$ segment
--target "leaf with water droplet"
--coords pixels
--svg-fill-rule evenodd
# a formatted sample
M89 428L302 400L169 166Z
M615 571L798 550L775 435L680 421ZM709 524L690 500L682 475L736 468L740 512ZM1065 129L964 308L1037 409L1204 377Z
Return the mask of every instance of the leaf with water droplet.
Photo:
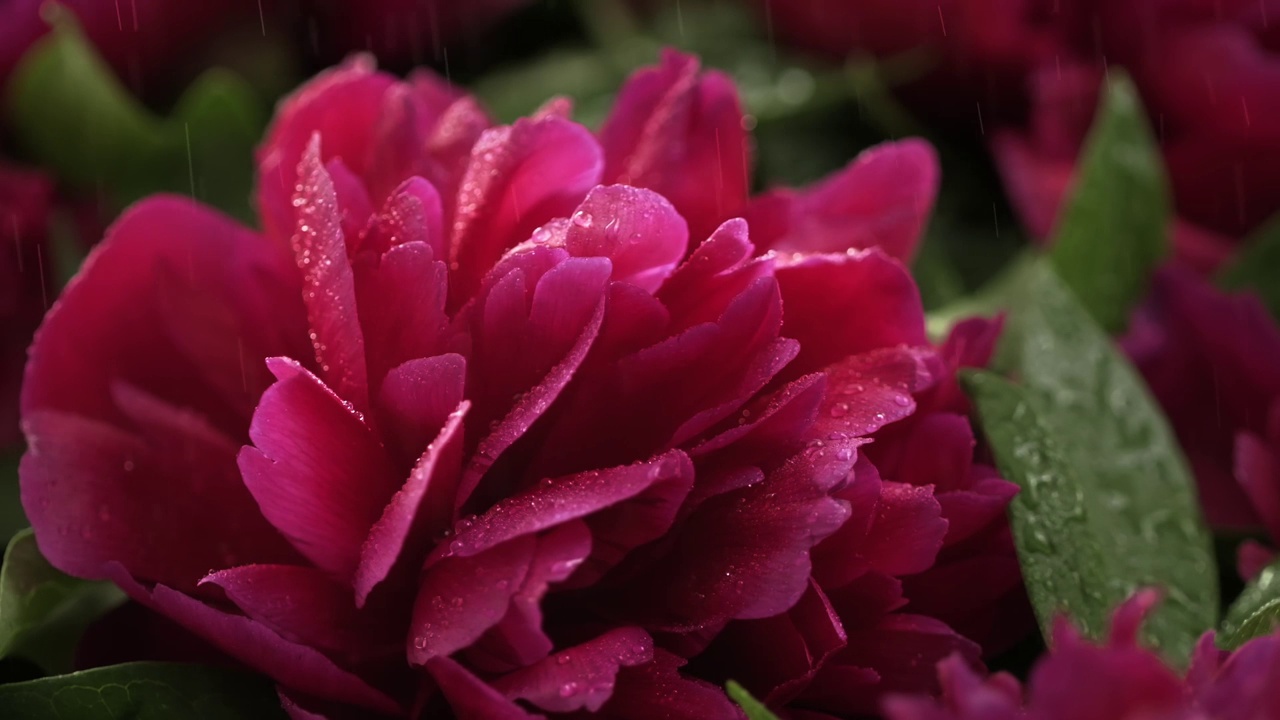
M284 720L285 716L273 684L269 679L242 671L186 664L148 662L116 665L24 682L0 685L0 717L34 720L167 720L174 718L189 720Z
M1106 628L1109 610L1124 599L1123 591L1113 581L1116 571L1103 551L1098 529L1090 523L1079 479L1057 445L1053 434L1040 418L1027 391L993 373L982 371L963 371L962 379L1002 475L1020 486L1020 491L1010 504L1009 515L1024 582L1043 632L1047 638L1057 614L1067 613L1082 632L1091 637L1100 637Z
M748 720L779 720L778 717L737 682L730 679L726 684L726 691L729 696L744 712Z
M1060 212L1050 255L1062 279L1074 290L1091 316L1109 332L1124 329L1133 306L1145 295L1153 269L1166 254L1170 207L1169 191L1161 158L1134 86L1122 71L1111 70L1091 129L1077 165L1071 193Z
M82 34L71 13L56 7L48 14L53 29L27 52L9 79L6 115L20 145L42 165L55 171L61 179L90 189L105 188L112 204L120 207L147 194L166 190L192 195L246 220L253 219L249 202L253 172L252 151L266 124L266 107L244 80L227 70L214 68L197 78L178 101L169 117L158 117L133 97Z
M1010 311L997 352L996 368L1019 381L1076 480L1090 521L1080 529L1094 528L1114 569L1113 579L1121 597L1148 585L1162 588L1166 597L1144 626L1145 637L1173 662L1184 663L1199 636L1216 622L1218 602L1217 575L1210 539L1201 516L1189 468L1166 419L1140 377L1045 260L1030 265L1011 296Z
M1219 284L1227 290L1250 290L1257 293L1275 318L1280 319L1280 213L1248 236L1242 244L1242 249L1230 265L1223 270L1219 277Z
M1232 651L1252 639L1266 635L1280 627L1280 560L1267 567L1253 580L1249 583L1227 611L1216 639L1219 647Z
M66 575L51 566L40 553L32 530L24 530L9 542L0 571L0 657L19 656L34 662L50 672L63 672L70 669L77 640L90 622L124 601L124 595L112 584L83 581ZM20 717L1 712L0 717Z

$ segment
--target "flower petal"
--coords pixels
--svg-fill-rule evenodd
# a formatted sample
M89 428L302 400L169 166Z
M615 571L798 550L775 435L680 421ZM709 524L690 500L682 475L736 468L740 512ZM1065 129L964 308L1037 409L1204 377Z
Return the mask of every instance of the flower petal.
M396 476L375 436L349 406L313 375L291 360L276 357L267 362L279 381L264 393L249 432L255 445L243 447L237 460L246 485L266 516L316 566L346 579L357 569L363 539L397 489Z
M493 682L494 688L512 699L524 699L542 709L554 712L571 712L584 709L596 713L611 696L620 668L644 664L653 660L653 643L648 634L636 627L621 627L609 631L587 642L557 653L530 666L501 677Z
M685 255L688 245L688 230L685 222L666 199L654 192L622 185L594 187L573 214L565 239L565 247L575 256L607 256L612 264L614 280L631 283L651 293L658 289Z

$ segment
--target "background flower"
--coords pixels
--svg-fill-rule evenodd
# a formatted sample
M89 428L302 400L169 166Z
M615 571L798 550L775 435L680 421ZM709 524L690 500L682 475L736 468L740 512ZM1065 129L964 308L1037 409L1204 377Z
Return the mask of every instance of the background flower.
M52 283L53 258L49 257L46 243L52 199L52 184L38 172L0 165L0 302L0 448L14 446L20 439L18 424L18 399L26 348L49 302Z

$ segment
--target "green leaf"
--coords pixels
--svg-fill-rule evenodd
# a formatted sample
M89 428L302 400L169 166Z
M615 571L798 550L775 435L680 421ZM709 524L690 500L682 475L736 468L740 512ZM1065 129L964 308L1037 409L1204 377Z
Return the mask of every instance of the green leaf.
M250 217L249 199L253 173L252 150L265 125L265 110L248 85L225 70L210 70L195 81L166 119L155 115L134 98L86 40L69 13L54 6L48 17L54 29L27 52L11 77L7 97L7 114L19 143L41 164L51 168L65 181L88 188L105 188L111 201L119 207L156 191L184 192L245 219Z
M21 503L18 476L18 466L21 455L16 453L0 455L0 542L7 544L16 533L29 525Z
M1138 588L1157 585L1165 591L1165 600L1146 625L1148 640L1175 662L1186 660L1198 636L1215 624L1217 613L1217 576L1209 537L1200 514L1190 472L1171 429L1140 377L1046 262L1030 264L1010 303L1011 310L997 354L997 367L1020 380L1040 418L1080 486L1085 509L1113 566L1115 588L1109 597L1126 596Z
M1110 610L1125 598L1117 581L1118 570L1103 551L1102 528L1090 519L1083 485L1041 415L1029 391L987 371L965 371L961 377L1002 475L1022 488L1009 507L1009 517L1025 585L1045 637L1049 637L1053 620L1065 612L1083 633L1098 638L1106 631Z
M1223 270L1219 278L1220 285L1229 290L1252 290L1259 295L1274 317L1280 319L1280 215L1277 215L1251 234L1244 243L1234 262Z
M748 720L779 720L777 716L762 703L752 696L748 691L735 681L730 680L726 685L726 691L730 698L742 708Z
M1217 644L1223 649L1234 650L1249 640L1269 634L1280 627L1280 560L1263 570L1244 590L1227 611L1217 638Z
M272 683L267 679L237 671L193 665L161 663L130 663L0 686L0 717L28 720L232 720L266 720L286 717Z
M85 581L70 577L53 568L39 552L32 530L24 530L9 542L0 571L0 658L17 655L35 662L48 671L61 672L70 669L75 644L89 623L125 600L123 595L113 584ZM0 717L26 717L1 713Z
M1132 307L1145 294L1151 272L1167 251L1166 233L1170 212L1169 193L1159 153L1132 82L1122 73L1112 70L1093 126L1088 137L1077 168L1072 194L1064 209L1052 246L1051 257L1061 277L1076 293L1092 317L1108 331L1115 332L1124 329Z

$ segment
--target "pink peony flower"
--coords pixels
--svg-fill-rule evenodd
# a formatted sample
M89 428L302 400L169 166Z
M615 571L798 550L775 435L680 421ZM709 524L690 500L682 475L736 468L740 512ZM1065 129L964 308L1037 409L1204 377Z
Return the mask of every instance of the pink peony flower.
M1280 373L1274 359L1280 356L1280 328L1256 296L1248 293L1228 296L1186 270L1166 269L1157 275L1149 302L1137 313L1124 346L1166 412L1197 477L1200 498L1210 525L1235 532L1265 529L1274 542L1280 542ZM1253 544L1245 545L1241 559L1241 573L1250 578L1266 563L1269 555Z
M733 85L674 52L629 81L599 139L568 119L568 102L557 100L511 126L492 127L476 103L425 72L401 82L358 61L317 78L284 103L259 153L262 235L182 198L152 197L123 215L49 314L33 345L21 403L30 447L21 464L22 498L45 556L71 575L115 580L132 598L279 683L283 705L299 719L352 711L393 716L515 717L599 710L606 717L738 717L716 682L738 676L777 707L872 708L884 690L932 690L932 663L958 650L976 664L980 648L937 618L980 624L1017 575L981 566L990 588L965 593L952 607L923 574L941 553L946 568L993 551L977 539L997 523L1010 489L973 461L972 432L955 413L954 367L988 353L992 329L967 325L941 353L927 344L918 292L903 265L871 243L909 254L932 200L937 171L929 147L915 140L878 148L814 190L746 199L746 144ZM761 253L739 210L764 218L764 241L788 251ZM921 441L949 448L935 463L907 456ZM780 643L733 653L762 626ZM884 478L861 448L884 437ZM919 408L930 410L915 426L886 434ZM918 596L937 615L899 612Z
M956 657L939 664L938 671L944 690L942 699L900 696L887 698L884 711L889 720L1220 720L1274 717L1280 702L1280 686L1274 681L1280 672L1280 634L1254 639L1231 654L1216 649L1212 631L1202 637L1185 677L1166 666L1157 654L1139 645L1137 638L1140 622L1157 600L1155 592L1144 590L1116 610L1107 644L1097 646L1081 638L1064 618L1055 627L1052 651L1034 667L1025 695L1016 678L1000 672L984 680Z
M1271 19L1280 15L1276 0L1070 0L961 0L907 3L803 0L768 4L772 24L791 43L840 57L862 53L888 58L910 50L927 55L933 71L902 89L903 99L927 114L968 132L986 134L1011 201L1029 231L1038 238L1048 237L1074 175L1075 161L1096 108L1098 88L1109 67L1125 67L1135 79L1168 165L1178 213L1173 232L1178 259L1203 272L1210 272L1228 257L1240 239L1280 208L1280 184L1275 173L1280 152L1280 69Z
M52 184L39 173L0 164L0 450L15 447L21 438L18 422L18 399L28 344L55 290L52 279L52 258L48 256L45 244L52 198Z

